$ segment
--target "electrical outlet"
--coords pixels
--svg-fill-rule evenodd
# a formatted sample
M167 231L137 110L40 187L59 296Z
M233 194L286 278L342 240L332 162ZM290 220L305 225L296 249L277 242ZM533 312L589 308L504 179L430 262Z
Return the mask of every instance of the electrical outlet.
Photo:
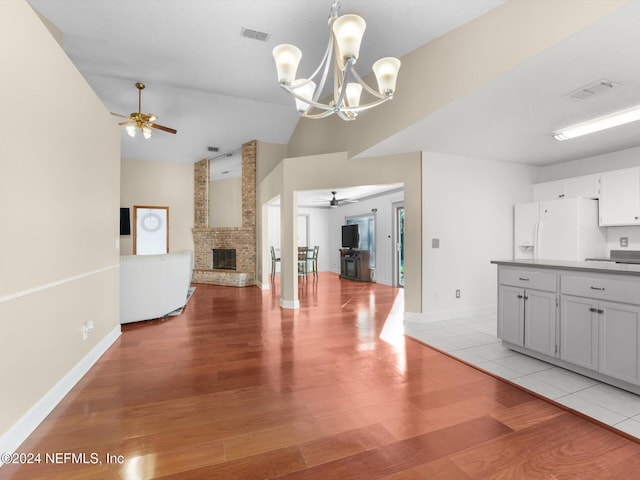
M93 331L94 326L94 322L92 321L88 321L83 324L83 340L87 339L89 334Z
M460 298L461 294L460 295L460 291L458 288L455 293L456 298Z
M628 247L628 237L620 237L619 242L620 240L620 247Z

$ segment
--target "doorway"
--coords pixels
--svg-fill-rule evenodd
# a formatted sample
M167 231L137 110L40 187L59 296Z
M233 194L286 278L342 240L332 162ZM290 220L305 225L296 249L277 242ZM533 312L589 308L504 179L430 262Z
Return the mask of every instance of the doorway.
M394 267L394 286L404 287L404 218L405 212L403 203L393 203L394 231L394 259L393 263Z

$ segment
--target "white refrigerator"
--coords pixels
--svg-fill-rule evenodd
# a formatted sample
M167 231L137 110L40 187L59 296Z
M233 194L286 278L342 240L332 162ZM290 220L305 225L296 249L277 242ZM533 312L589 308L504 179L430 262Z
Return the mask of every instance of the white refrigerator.
M517 204L514 208L514 259L533 259L583 261L587 258L599 258L607 256L606 247L606 234L605 229L598 226L598 200L581 198L568 198L556 200Z

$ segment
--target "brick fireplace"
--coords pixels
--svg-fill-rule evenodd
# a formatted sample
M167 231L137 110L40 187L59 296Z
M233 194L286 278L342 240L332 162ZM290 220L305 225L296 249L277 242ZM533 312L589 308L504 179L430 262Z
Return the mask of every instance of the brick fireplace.
M242 145L242 227L209 227L209 160L203 160L194 164L194 186L195 224L193 229L194 241L194 267L193 282L199 283L235 286L247 286L256 284L256 141ZM212 268L212 249L235 250L236 270Z

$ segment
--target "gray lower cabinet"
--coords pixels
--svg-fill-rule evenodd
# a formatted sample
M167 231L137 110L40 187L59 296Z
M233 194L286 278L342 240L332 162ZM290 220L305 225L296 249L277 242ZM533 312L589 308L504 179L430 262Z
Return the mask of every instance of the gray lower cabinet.
M599 372L635 384L640 384L640 306L630 305L614 302L601 301L598 305L599 337Z
M627 276L586 272L505 267L500 266L498 273L498 335L507 347L601 380L640 394L640 276Z
M549 355L554 355L556 351L556 292L549 292L533 289L523 288L500 284L498 296L498 337L513 344L521 346Z
M525 292L525 339L524 346L533 350L549 355L553 355L557 352L556 333L556 293L531 290Z
M560 309L560 336L561 340L560 349L560 358L570 363L594 370L598 369L598 318L595 312L597 303L590 299L566 295L562 295Z
M561 337L562 341L560 358L566 361L630 383L640 384L640 306L631 305L615 302L600 301L568 295L561 295Z
M524 289L516 287L500 285L498 293L498 337L515 345L524 346Z

